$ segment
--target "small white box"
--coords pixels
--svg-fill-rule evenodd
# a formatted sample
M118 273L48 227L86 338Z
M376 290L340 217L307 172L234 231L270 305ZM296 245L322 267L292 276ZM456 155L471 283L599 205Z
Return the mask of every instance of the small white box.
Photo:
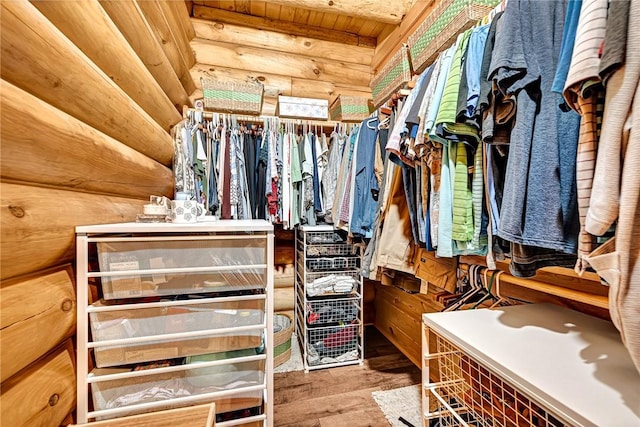
M283 96L279 96L276 111L276 116L283 118L313 119L320 120L328 120L328 100L320 99Z

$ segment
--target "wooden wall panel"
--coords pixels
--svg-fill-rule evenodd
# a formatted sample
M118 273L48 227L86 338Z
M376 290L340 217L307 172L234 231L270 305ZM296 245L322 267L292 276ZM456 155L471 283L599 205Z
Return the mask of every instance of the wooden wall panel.
M153 29L148 21L134 0L100 0L101 4L158 83L176 106L191 105L189 98L195 87L189 74L177 75L172 67L161 46L161 42L155 38Z
M190 66L185 57L181 52L182 46L179 45L175 35L176 31L171 29L171 24L166 18L160 4L156 1L144 1L137 1L137 6L143 13L161 48L169 62L175 73L179 78L188 94L192 93L195 88L193 82L189 82L187 78ZM193 53L188 45L187 46L193 58Z
M368 86L370 79L369 67L364 65L318 59L291 54L275 52L268 54L262 49L225 43L214 42L195 38L191 43L196 55L196 59L200 63L225 66L231 68L244 69L259 72L265 72L307 79L348 83L361 86Z
M100 5L97 0L56 2L44 1L31 1L34 5L119 86L161 126L167 130L182 118L174 105L151 75L140 59Z
M4 381L45 354L63 340L75 334L76 316L76 299L71 264L8 281L4 281L0 290L0 323L2 328L0 337L1 365L1 381Z
M0 186L1 201L0 206L0 226L1 230L0 255L0 273L4 279L31 272L73 260L75 255L75 226L80 225L134 221L137 213L142 213L143 205L149 201L120 197L106 196L8 183L2 182Z
M0 417L3 425L14 427L33 427L58 426L75 407L76 397L74 350L71 340L67 341L44 358L30 366L2 384Z
M303 37L299 37L266 30L255 29L244 26L219 22L197 19L192 19L193 25L197 38L213 41L229 43L312 57L329 59L370 66L374 51L371 47L351 46L340 43Z
M31 4L25 0L21 1L2 2L2 25L1 30L2 50L1 77L140 152L166 165L171 163L173 150L170 136L103 72L92 62Z
M173 175L170 169L85 124L30 94L4 81L0 81L0 95L2 148L0 155L2 162L1 176L3 180L10 180L37 183L48 186L68 187L75 190L147 198L150 194L171 196L173 192Z

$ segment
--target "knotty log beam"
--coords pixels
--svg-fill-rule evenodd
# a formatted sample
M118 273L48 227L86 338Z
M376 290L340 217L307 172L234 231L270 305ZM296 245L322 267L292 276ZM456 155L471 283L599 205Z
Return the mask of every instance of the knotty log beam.
M179 51L186 65L187 69L191 68L195 63L195 57L189 45L190 38L187 34L188 29L184 28L183 19L185 17L178 16L179 9L174 7L176 5L171 5L176 2L172 0L138 0L139 3L148 1L157 2L167 22L178 47L179 47Z
M195 88L188 72L177 75L162 47L162 39L157 39L154 30L160 22L148 22L138 4L133 0L99 0L102 6L125 37L159 84L176 106L190 105L189 96Z
M171 196L173 191L173 175L170 169L61 111L32 95L0 79L0 95L2 148L0 155L3 165L0 176L5 180L28 182L46 186L67 187L81 191L110 194L146 199L150 194Z
M167 130L181 119L181 115L164 92L107 14L96 0L53 2L31 0L33 4L77 46L160 125Z
M336 42L296 36L234 24L198 19L192 19L193 26L197 38L220 42L233 43L239 45L267 49L271 51L276 51L313 57L320 59L327 59L365 65L370 65L374 51L371 47L351 46Z
M0 186L1 199L0 204L0 277L4 279L28 273L73 260L75 256L75 226L80 225L134 221L137 213L142 213L143 206L148 200L90 194L2 182Z
M75 407L76 397L75 369L73 344L71 340L67 340L54 351L41 360L33 364L2 384L0 417L3 425L12 426L58 426Z
M197 62L202 63L216 65L239 69L283 75L314 80L347 83L360 86L365 86L369 84L371 75L368 66L350 63L327 60L280 52L270 52L266 55L264 49L242 46L230 43L213 42L197 38L190 42L196 54Z
M173 151L171 136L159 125L118 86L31 4L24 0L0 3L2 8L1 45L2 61L0 70L3 79L31 93L84 122L146 155L166 165L171 163Z
M75 334L76 316L76 305L75 290L72 278L74 274L70 264L11 280L3 282L0 292L1 349L1 380L4 381L45 354L63 340Z

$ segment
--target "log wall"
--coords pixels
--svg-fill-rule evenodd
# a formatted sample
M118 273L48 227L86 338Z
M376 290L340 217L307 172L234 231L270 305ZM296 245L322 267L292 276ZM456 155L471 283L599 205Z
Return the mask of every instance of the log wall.
M75 353L72 340L76 325L75 276L73 272L75 225L132 221L152 195L173 196L171 165L173 150L169 129L181 119L181 109L196 88L189 70L194 64L194 54L187 45L194 34L186 7L171 1L109 1L87 0L52 2L18 0L0 3L1 64L0 69L1 150L0 193L0 252L1 390L2 424L14 426L57 426L74 421L69 415L75 408ZM165 42L162 29L171 28L171 43Z

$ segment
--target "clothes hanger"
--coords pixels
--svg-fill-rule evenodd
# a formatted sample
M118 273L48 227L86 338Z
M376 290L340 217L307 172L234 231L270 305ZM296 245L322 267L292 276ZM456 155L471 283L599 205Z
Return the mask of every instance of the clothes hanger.
M483 287L478 284L478 278L477 274L479 266L475 265L470 265L467 273L467 282L471 287L465 292L453 303L442 311L453 311L457 310L463 306L467 301L469 299L479 292Z
M498 275L502 273L501 271L496 271L494 270L489 281L488 285L486 289L486 293L480 300L476 302L472 309L476 309L484 302L490 299L495 299L494 295L492 293L493 284L495 279L496 279L496 275Z

